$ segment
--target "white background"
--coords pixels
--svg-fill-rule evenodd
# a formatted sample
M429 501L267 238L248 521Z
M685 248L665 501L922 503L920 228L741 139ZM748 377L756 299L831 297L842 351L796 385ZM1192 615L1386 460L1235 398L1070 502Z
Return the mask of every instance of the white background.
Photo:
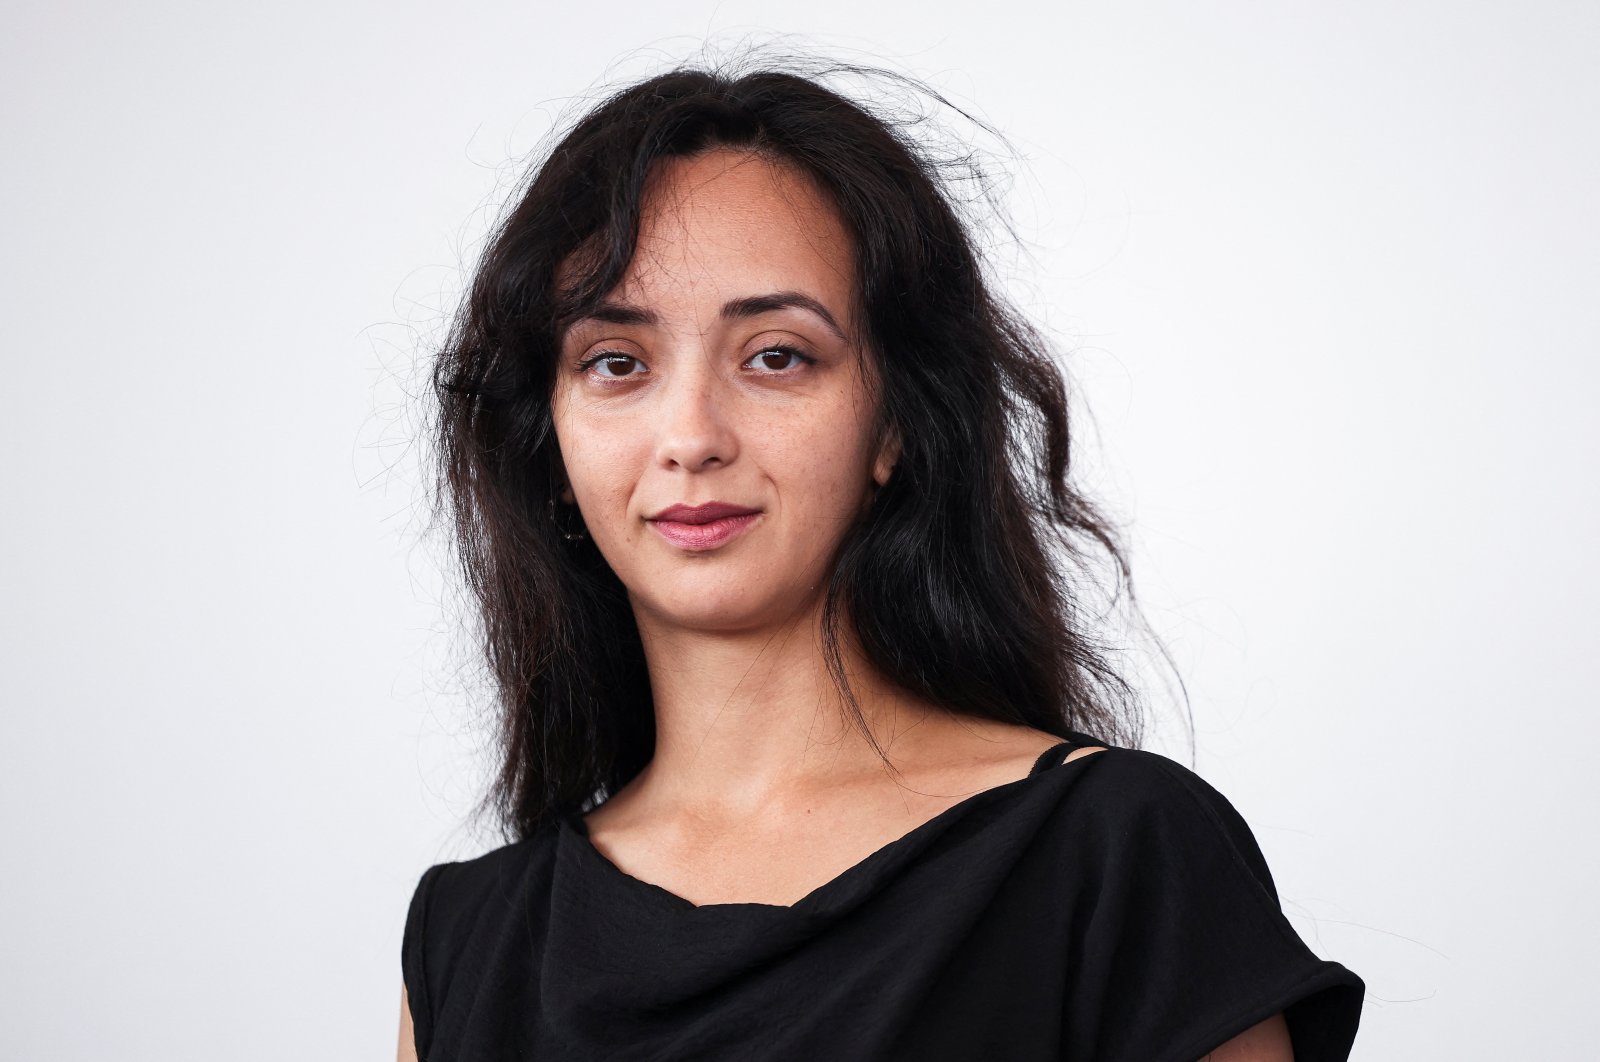
M1136 586L1188 685L1201 771L1257 830L1291 919L1313 948L1366 978L1358 1060L1588 1058L1600 887L1595 842L1596 444L1600 7L1573 3L1098 3L961 5L749 2L579 5L9 3L0 30L3 165L0 595L0 1018L7 1059L384 1059L395 1050L404 908L421 869L498 843L462 824L484 779L476 688L437 541L426 537L417 401L424 356L524 155L570 106L700 48L773 32L919 74L1004 131L1022 154L1009 200L1033 258L1015 261L1013 294L1060 342L1095 423L1084 422L1085 481L1132 529ZM1170 698L1161 749L1188 761Z

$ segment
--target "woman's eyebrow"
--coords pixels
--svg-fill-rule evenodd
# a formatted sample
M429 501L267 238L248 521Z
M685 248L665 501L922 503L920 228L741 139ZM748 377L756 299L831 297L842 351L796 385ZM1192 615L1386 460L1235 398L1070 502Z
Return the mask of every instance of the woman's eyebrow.
M822 302L802 292L790 290L742 297L730 300L723 305L720 312L724 319L737 319L748 318L787 308L797 308L807 310L821 319L835 336L848 343L848 338L835 318ZM659 316L652 311L626 303L604 300L582 315L578 320L625 325L654 325L659 323Z
M786 308L799 308L809 311L820 318L839 340L848 342L846 335L834 317L820 301L802 292L790 290L734 299L724 304L720 314L725 318L747 318Z

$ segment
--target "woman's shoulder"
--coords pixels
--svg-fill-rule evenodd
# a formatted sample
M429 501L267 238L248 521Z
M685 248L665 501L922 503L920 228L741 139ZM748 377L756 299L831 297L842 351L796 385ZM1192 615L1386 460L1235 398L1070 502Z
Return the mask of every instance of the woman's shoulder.
M500 845L473 857L435 863L424 870L413 892L412 908L426 911L430 922L460 917L466 913L486 911L497 900L508 903L516 902L518 893L537 877L539 870L551 857L556 829L556 822L552 820L528 837Z
M1081 763L1062 763L1059 768L1081 772L1055 810L1063 822L1054 835L1069 839L1078 855L1093 854L1124 863L1138 862L1141 851L1165 867L1220 860L1245 872L1276 900L1271 872L1250 826L1231 800L1192 768L1153 750L1106 745L1103 751L1086 756Z
M1154 811L1189 811L1211 815L1234 810L1227 797L1195 770L1159 752L1097 742L1090 747L1101 750L1086 757L1095 760L1094 768L1085 770L1083 794L1091 794L1097 809L1135 815L1148 814ZM1069 760L1088 750L1083 744L1075 742ZM1100 807L1101 800L1114 802L1111 807Z
M1069 730L1065 738L1051 736L1056 742L1039 755L1033 774L1063 768L1074 773L1070 799L1063 801L1073 812L1091 817L1115 829L1125 828L1129 821L1157 816L1174 817L1199 816L1231 831L1244 823L1236 808L1223 793L1193 769L1159 752L1117 745L1085 732ZM1046 756L1057 748L1061 751L1050 758ZM1042 731L1033 731L1034 736L1045 736ZM1092 759L1092 764L1073 765Z
M1082 761L1052 809L1057 828L1047 831L1066 886L1091 900L1075 946L1080 957L1079 983L1088 986L1082 999L1095 1002L1069 1024L1103 1029L1119 1043L1098 1045L1114 1057L1200 1057L1270 1014L1285 1013L1299 1058L1345 1059L1359 1022L1364 982L1350 970L1313 953L1284 914L1271 870L1246 820L1228 798L1192 768L1154 751L1112 746ZM1150 992L1151 977L1159 977L1170 991ZM1108 1000L1121 1001L1109 1013L1099 1009Z
M427 867L418 878L407 910L401 944L402 973L419 1054L426 1057L440 1003L464 975L469 986L483 976L483 955L516 928L529 909L530 891L548 880L556 824L554 820L528 837L500 845L471 858L439 862Z
M1126 785L1135 782L1159 792L1170 790L1193 792L1197 790L1216 791L1197 771L1166 755L1152 750L1101 743L1096 744L1103 745L1107 754L1103 759L1104 766L1096 769L1103 783Z

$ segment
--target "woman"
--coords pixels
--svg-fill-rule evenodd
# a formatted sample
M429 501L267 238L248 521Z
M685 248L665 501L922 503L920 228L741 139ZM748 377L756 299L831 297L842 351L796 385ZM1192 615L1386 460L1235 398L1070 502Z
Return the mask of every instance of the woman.
M1247 825L1220 794L1176 762L1137 748L1137 715L1083 624L1074 567L1087 540L1122 557L1093 507L1069 487L1065 384L1036 335L987 290L971 239L932 163L898 130L813 79L769 70L734 75L685 68L650 79L603 101L555 146L489 245L437 371L442 465L465 569L483 610L487 654L503 700L503 765L491 795L512 842L475 859L429 867L411 899L403 947L401 1059L474 1059L1345 1059L1365 986L1354 973L1312 955L1281 914L1269 871Z

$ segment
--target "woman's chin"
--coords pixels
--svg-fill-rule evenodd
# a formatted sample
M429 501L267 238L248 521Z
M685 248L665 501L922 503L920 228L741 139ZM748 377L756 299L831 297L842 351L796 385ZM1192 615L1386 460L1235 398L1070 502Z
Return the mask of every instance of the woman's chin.
M760 579L772 573L758 566L731 578L704 579L688 575L681 579L653 580L648 588L629 593L636 612L646 612L658 623L680 628L732 634L773 628L793 620L797 596L804 596L800 589L789 585L760 587Z

